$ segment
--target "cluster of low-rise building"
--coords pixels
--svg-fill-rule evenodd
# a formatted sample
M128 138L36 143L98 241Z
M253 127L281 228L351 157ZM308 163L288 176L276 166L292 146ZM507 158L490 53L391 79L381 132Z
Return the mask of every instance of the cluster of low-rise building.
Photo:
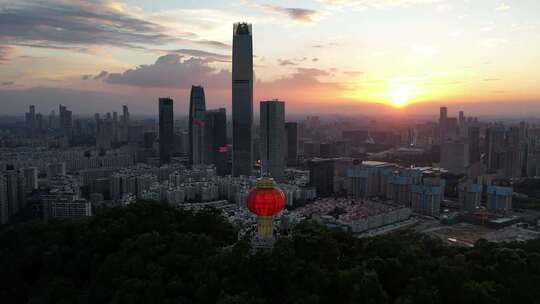
M411 215L411 209L404 206L395 204L389 201L360 200L347 198L324 198L316 201L293 211L296 216L315 219L321 221L329 226L335 225L346 229L355 233L359 233L385 226L401 222L407 220Z

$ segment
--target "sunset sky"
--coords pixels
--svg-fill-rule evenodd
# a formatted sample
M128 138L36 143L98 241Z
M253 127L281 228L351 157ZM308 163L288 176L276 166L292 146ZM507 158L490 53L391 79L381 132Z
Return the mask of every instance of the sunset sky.
M423 114L436 114L436 107L443 104L478 114L540 114L540 0L334 0L272 1L238 0L137 0L125 1L87 0L0 0L0 110L2 114L23 112L30 103L36 104L37 110L48 114L60 102L80 113L106 112L119 109L126 102L133 113L156 114L158 96L174 97L177 114L186 113L190 85L199 83L205 87L208 108L223 107L230 109L230 62L233 22L244 21L253 23L256 110L260 100L278 98L286 101L287 113L377 113L402 111Z

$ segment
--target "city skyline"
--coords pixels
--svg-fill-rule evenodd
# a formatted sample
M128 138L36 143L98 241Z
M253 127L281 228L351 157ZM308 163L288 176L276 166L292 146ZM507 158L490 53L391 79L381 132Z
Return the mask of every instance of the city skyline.
M231 0L0 0L0 244L0 272L2 303L374 303L535 303L540 297L538 286L540 275L540 129L540 25L538 0Z
M533 1L349 1L298 1L291 7L270 2L243 1L184 2L180 7L171 1L161 1L159 5L142 0L122 2L96 1L59 1L40 3L25 1L1 1L0 15L4 21L0 33L0 96L5 114L23 113L31 103L43 113L55 103L63 103L75 113L90 113L107 111L127 103L135 114L158 114L153 103L158 96L170 96L177 101L176 114L188 113L190 85L205 86L208 108L226 107L230 111L231 44L230 28L235 21L252 22L254 29L254 98L256 102L277 97L287 101L289 114L327 112L326 106L331 106L332 114L356 113L379 114L396 113L433 114L442 103L477 115L535 115L540 94L538 83L539 73L534 67L539 53L539 23L533 16L540 4ZM62 35L53 35L47 29L62 31ZM18 25L25 18L33 21Z

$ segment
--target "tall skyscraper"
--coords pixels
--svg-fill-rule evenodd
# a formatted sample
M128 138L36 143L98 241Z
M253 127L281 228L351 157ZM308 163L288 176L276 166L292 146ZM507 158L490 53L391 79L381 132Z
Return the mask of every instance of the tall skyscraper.
M309 184L316 189L316 193L317 197L327 197L331 196L334 192L334 181L335 165L333 159L316 159L318 158L310 160L308 163L309 173Z
M440 207L441 203L444 199L445 181L438 178L433 178L429 177L423 179L422 184L411 185L411 208L416 212L420 214L431 216L438 216L440 212Z
M453 174L465 174L468 167L470 163L469 141L462 139L456 140L452 140L448 140L443 142L440 147L440 166L448 171Z
M273 178L278 181L283 179L285 167L285 148L286 144L285 123L285 103L276 99L268 101L262 101L260 104L260 126L261 142L260 151L263 174L268 174Z
M189 138L190 146L189 161L191 166L203 164L204 160L203 158L204 152L204 131L205 109L206 111L204 90L202 86L192 86L190 95L189 114Z
M161 163L169 163L171 159L171 155L173 150L174 130L174 123L173 100L170 98L159 98L159 154Z
M67 138L71 138L72 132L72 112L68 110L65 106L61 105L59 105L59 127L63 136Z
M236 23L233 27L233 46L232 69L232 109L233 131L233 163L232 172L233 176L237 176L244 175L248 176L252 174L253 158L252 154L253 144L252 132L253 116L253 62L252 29L251 24L243 23Z
M25 188L24 179L20 173L16 170L12 169L4 171L4 176L6 183L6 191L8 215L10 217L16 214L25 207L26 203Z
M478 163L480 160L480 130L478 126L469 126L468 129L469 151L469 160L471 164Z
M24 168L21 170L23 175L24 180L25 190L28 192L34 191L34 190L38 189L38 168L36 167L27 167L29 168Z
M127 125L129 122L130 118L130 114L127 105L123 105L123 111L122 120L125 125Z
M486 131L486 152L485 150L487 156L486 161L487 168L493 171L499 170L504 167L505 130L503 126L499 125L495 125L487 128Z
M37 123L36 118L35 107L34 105L30 105L29 108L29 113L28 111L25 115L26 125L29 130L29 133L31 137L34 137L36 135Z
M122 109L123 111L122 117L121 132L121 141L126 142L129 140L129 134L130 118L130 114L127 105L123 105Z
M35 116L35 127L34 129L39 133L43 132L44 129L43 116L41 113L37 113Z
M101 119L99 113L96 113L94 116L96 128L96 147L99 149L107 150L111 149L111 144L113 140L113 133L112 131L113 127L113 123L111 119Z
M298 124L295 122L288 122L285 124L285 128L287 136L287 148L286 159L287 165L292 166L297 165L298 157Z
M115 110L113 113L113 127L112 129L114 143L119 141L119 125L118 114Z
M446 140L447 132L447 107L442 107L440 108L439 127L439 139L441 144Z
M0 176L0 225L7 224L9 220L8 196L7 191L8 191L6 179L1 175Z
M226 111L224 107L219 109L211 110L206 111L205 118L205 132L204 139L205 143L204 148L204 162L207 164L214 164L216 168L216 173L221 176L229 174L227 138L227 132Z

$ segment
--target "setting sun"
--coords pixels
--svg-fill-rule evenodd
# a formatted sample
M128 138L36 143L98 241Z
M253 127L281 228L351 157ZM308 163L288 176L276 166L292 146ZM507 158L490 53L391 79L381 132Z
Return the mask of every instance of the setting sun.
M390 96L389 97L391 105L397 108L400 108L405 106L409 104L414 94L414 89L410 87L401 86L397 86L392 88L390 92Z
M407 96L397 93L393 93L391 102L393 106L400 108L406 105L408 100L407 101Z

